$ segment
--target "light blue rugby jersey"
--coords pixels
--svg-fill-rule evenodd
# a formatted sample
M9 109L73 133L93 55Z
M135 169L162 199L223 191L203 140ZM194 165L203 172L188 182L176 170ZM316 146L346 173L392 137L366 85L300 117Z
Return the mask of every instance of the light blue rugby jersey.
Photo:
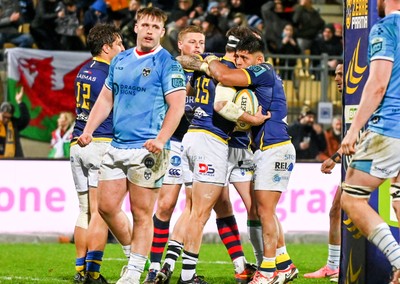
M117 148L127 149L130 148L141 148L147 140L156 138L160 130L168 108L165 98L168 94L178 90L185 90L185 76L182 67L171 55L167 50L159 46L155 51L139 56L135 47L125 51L116 56L111 62L109 74L104 85L112 91L114 100L113 117L113 132L114 136L111 145ZM169 150L169 142L164 146Z
M391 137L400 138L400 44L400 12L395 12L383 18L372 27L369 37L369 42L368 53L370 61L377 60L388 60L393 62L393 67L390 80L384 97L378 108L371 117L368 123L368 129L377 133Z

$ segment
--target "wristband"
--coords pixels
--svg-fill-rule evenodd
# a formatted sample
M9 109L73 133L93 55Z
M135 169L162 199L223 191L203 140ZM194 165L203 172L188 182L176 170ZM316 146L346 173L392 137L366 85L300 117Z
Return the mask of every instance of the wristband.
M331 159L336 163L340 163L341 161L341 155L337 152L333 154L330 158Z

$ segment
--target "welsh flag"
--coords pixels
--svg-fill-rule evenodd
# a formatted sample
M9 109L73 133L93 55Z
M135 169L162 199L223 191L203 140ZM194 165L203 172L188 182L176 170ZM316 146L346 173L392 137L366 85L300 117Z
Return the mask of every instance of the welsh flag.
M91 54L87 52L74 52L52 51L21 48L6 49L7 61L7 98L11 103L16 104L15 99L15 95L22 86L24 89L24 99L30 111L31 119L29 126L20 134L31 139L43 141L50 141L51 137L51 132L58 126L56 121L60 112L65 111L75 112L74 81L77 73L83 64L87 61L91 59ZM17 108L16 116L20 115Z

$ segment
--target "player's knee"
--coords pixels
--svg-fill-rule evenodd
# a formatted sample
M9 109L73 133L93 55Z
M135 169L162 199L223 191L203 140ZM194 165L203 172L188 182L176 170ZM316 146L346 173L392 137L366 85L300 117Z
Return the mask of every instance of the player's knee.
M80 212L77 219L76 224L75 226L78 227L85 229L88 229L89 220L89 216L88 212L86 212L80 211Z
M342 184L342 190L352 197L357 198L359 198L368 199L373 191L374 191L374 188L369 186L353 185L348 184L344 182ZM342 199L343 201L343 197L342 195Z

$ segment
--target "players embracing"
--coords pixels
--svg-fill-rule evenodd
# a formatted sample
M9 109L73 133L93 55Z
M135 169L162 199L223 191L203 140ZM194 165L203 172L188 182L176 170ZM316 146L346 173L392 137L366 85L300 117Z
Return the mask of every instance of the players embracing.
M252 88L255 92L264 114L269 111L272 117L259 126L251 128L255 146L254 160L255 166L254 185L257 208L257 212L261 222L264 242L264 255L263 260L251 284L259 283L268 284L286 282L291 273L295 273L297 269L288 263L287 271L277 271L276 260L280 224L275 214L276 206L282 193L286 191L292 169L295 163L295 151L287 131L287 105L282 82L270 64L265 63L264 52L264 43L258 37L248 37L238 43L236 50L236 66L241 69L231 70L212 57L206 58L208 65L208 70L215 79L226 86L239 86ZM288 258L285 256L277 256L279 257Z

